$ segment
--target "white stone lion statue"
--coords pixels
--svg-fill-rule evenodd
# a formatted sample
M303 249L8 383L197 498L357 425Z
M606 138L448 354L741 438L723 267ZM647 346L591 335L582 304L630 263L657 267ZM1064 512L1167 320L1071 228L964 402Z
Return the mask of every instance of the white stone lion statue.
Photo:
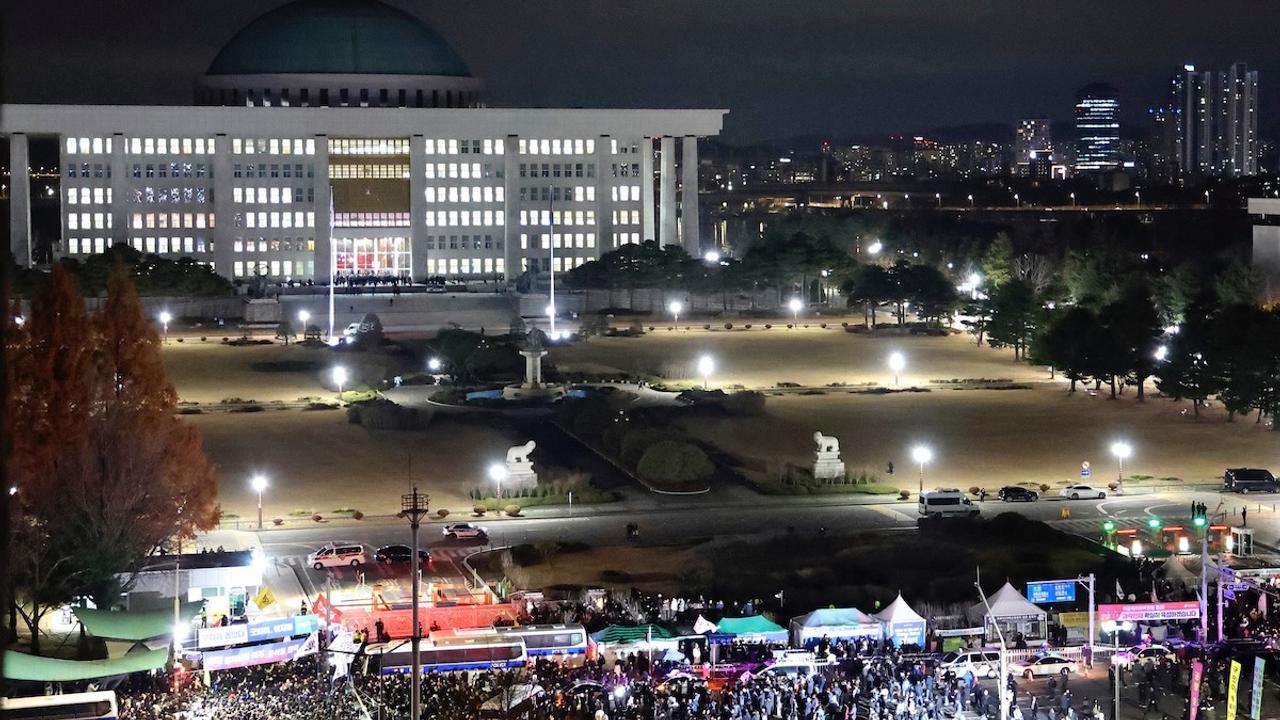
M837 438L824 434L819 431L814 433L813 438L820 453L839 453L839 442Z
M527 464L531 462L529 456L536 446L535 441L531 440L524 444L512 447L507 452L506 459L507 465L520 464Z

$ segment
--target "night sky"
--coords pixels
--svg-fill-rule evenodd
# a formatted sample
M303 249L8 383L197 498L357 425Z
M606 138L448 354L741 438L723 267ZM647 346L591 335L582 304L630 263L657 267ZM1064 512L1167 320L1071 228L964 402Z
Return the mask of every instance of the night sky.
M1141 120L1146 108L1161 98L1166 80L1187 61L1211 68L1241 59L1261 71L1263 135L1280 124L1280 2L1232 0L970 0L966 1L708 0L617 2L606 0L455 0L451 2L391 1L436 27L486 83L491 106L729 107L725 139L741 141L802 135L846 136L919 130L976 123L1011 123L1019 116L1043 115L1069 120L1074 90L1092 80L1109 81L1120 88L1127 121ZM182 104L190 101L193 82L233 33L258 15L282 3L265 0L41 0L34 2L4 2L3 65L7 101Z

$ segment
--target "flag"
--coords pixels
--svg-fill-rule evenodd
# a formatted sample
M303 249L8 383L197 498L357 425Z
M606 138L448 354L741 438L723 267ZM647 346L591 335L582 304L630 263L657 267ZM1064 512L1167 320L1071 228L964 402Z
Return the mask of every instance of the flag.
M1263 697L1263 681L1265 666L1265 659L1262 657L1255 657L1251 697L1251 717L1257 719L1261 719L1261 705Z
M271 605L276 603L276 598L269 586L264 585L258 593L254 596L253 601L256 606L261 610Z
M1240 662L1236 660L1231 660L1226 712L1226 720L1236 720L1239 678L1241 673L1241 666Z
M1202 661L1198 660L1193 660L1190 681L1189 715L1187 720L1196 720L1198 715L1204 666Z
M709 621L700 614L693 625L693 632L700 635L715 632L717 628L715 624Z
M1115 586L1116 592L1116 597L1118 601L1123 600L1124 598L1124 591L1117 577Z

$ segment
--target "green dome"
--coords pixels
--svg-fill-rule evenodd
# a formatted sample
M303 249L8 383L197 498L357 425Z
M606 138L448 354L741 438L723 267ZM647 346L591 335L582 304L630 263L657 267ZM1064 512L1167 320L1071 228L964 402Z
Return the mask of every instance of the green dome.
M309 74L372 74L470 77L470 71L452 47L433 30L408 13L373 0L296 0L261 16L241 30L224 46L208 69L208 75Z

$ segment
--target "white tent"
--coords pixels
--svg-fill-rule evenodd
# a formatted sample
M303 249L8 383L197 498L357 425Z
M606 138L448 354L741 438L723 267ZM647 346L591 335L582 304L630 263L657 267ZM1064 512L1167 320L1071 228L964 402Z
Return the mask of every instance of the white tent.
M988 639L994 636L993 627L998 624L1005 633L1007 641L1012 642L1011 634L1019 633L1028 639L1043 639L1047 633L1047 612L1032 603L1007 581L999 590L988 598L989 612L986 605L980 602L970 609L970 615L975 618L983 617L984 625L989 629Z
M907 605L900 592L893 602L884 609L871 616L884 624L884 638L898 646L913 644L923 648L926 640L926 620Z
M881 622L855 608L823 608L792 619L790 625L793 644L801 648L808 643L818 641L824 637L834 640L867 637L882 638L884 630Z

